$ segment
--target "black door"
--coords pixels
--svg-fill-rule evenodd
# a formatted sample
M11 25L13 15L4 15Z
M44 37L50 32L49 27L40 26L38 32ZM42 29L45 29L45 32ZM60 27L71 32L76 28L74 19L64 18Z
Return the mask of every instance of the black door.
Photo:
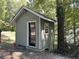
M29 25L29 46L35 46L36 44L36 23L34 22L30 22Z

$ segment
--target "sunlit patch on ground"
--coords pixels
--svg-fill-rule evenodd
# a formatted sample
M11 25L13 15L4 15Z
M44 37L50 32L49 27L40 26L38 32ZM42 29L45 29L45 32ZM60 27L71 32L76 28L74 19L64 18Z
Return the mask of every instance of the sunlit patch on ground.
M69 58L64 56L58 55L48 52L35 52L37 53L27 50L23 50L19 49L21 50L17 49L0 49L0 59L71 59Z

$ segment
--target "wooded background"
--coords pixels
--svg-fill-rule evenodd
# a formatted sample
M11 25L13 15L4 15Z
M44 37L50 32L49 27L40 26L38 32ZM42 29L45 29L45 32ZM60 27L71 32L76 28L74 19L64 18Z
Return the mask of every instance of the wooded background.
M79 0L0 0L0 30L5 31L14 31L15 29L15 27L11 25L10 25L9 21L10 23L10 19L12 19L13 15L14 17L17 11L18 11L20 7L25 6L35 11L43 14L47 16L48 17L55 19L57 22L55 24L55 35L54 44L54 48L56 51L57 47L59 51L61 51L60 53L67 51L65 52L69 53L67 52L71 53L73 53L68 51L74 51L75 53L75 49L77 49L79 45Z

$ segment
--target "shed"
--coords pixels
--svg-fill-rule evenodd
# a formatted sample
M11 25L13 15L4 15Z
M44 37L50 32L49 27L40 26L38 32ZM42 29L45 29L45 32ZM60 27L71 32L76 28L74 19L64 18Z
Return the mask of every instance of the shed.
M46 49L52 50L53 48L54 33L54 23L55 21L54 20L47 17L41 14L31 10L32 9L30 9L26 7L24 7L20 8L20 9L16 14L11 21L11 23L15 24L16 28L16 45L19 46L23 46L27 49L30 49L36 51L42 51Z

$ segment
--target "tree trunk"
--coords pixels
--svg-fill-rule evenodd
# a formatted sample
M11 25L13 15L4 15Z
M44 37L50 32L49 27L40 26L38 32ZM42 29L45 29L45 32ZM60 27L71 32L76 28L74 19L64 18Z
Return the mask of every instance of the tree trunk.
M64 49L65 45L64 42L65 44L64 37L64 13L63 2L59 0L57 0L57 13L58 25L58 52L60 53L64 53L65 47Z

